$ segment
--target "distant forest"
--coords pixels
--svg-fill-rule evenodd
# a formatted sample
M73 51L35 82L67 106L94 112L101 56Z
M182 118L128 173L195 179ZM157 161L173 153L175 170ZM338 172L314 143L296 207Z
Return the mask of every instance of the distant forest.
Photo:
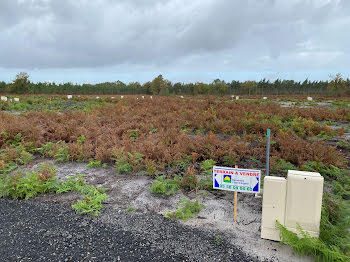
M309 95L313 94L322 95L350 96L350 79L343 79L341 75L331 76L329 81L309 81L308 79L299 82L292 80L282 80L278 79L274 81L263 79L259 81L234 81L228 82L218 79L209 84L199 82L193 83L172 83L164 78L160 75L151 81L141 84L137 82L131 82L127 84L120 81L94 84L74 84L69 82L60 84L45 82L32 83L29 79L29 75L24 72L18 73L12 83L0 82L0 93L33 94L130 94L177 95L269 95L281 95L292 94Z

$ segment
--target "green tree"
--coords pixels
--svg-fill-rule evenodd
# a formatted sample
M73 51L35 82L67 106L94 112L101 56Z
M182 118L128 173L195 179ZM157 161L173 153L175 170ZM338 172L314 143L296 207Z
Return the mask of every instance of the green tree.
M154 79L151 83L150 90L152 94L168 95L169 93L169 87L171 87L171 83L167 80L164 80L162 75L160 75Z
M345 91L347 87L347 82L343 79L341 74L339 73L334 76L330 75L331 81L328 83L327 88L328 92L333 95L335 94L339 94L345 92Z
M1 81L0 82L0 93L6 93L8 86L6 83L7 82Z
M29 75L25 72L21 72L17 74L15 80L13 80L13 82L10 86L10 90L11 92L21 94L30 92L29 91L30 82L29 79Z
M246 81L242 83L241 86L245 92L246 93L250 94L249 95L257 93L256 92L256 90L258 85L256 81Z

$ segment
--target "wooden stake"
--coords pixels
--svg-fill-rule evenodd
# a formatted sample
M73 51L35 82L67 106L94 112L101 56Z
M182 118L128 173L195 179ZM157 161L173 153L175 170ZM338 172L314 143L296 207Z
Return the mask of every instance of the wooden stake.
M238 192L236 191L234 191L234 222L238 221L237 220L237 208ZM235 164L235 168L238 168L237 164L236 166Z

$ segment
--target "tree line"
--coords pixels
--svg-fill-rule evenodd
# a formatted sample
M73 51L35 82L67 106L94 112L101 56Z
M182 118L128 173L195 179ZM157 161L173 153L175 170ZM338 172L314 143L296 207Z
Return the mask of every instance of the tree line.
M57 84L53 82L42 82L34 83L29 80L29 75L24 72L20 72L10 84L0 80L0 93L31 94L122 94L177 95L284 95L293 94L310 95L314 94L323 95L350 95L350 78L344 79L339 73L335 76L330 76L330 81L311 81L307 79L303 81L285 80L277 79L274 81L263 79L259 81L234 81L228 82L218 79L208 84L200 82L192 83L172 83L164 78L160 75L151 81L141 84L138 82L131 82L127 84L121 81L100 83L96 84L74 84L70 82Z

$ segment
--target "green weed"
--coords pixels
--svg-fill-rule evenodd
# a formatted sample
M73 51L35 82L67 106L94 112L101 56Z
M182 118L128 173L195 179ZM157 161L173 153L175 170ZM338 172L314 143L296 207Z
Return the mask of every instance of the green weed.
M170 179L165 176L167 175L163 175L158 177L154 180L150 189L151 190L153 194L160 194L168 196L171 195L176 194L180 189L180 183L181 181L179 177L177 176L174 177L174 179Z
M208 159L200 163L200 167L203 172L203 173L210 174L212 173L212 169L213 167L216 163L217 162L211 159Z
M350 150L350 140L346 141L343 141L337 142L337 146L343 149L345 149Z
M147 160L145 161L146 169L146 173L151 176L156 175L157 171L157 167L155 161L153 160Z
M77 203L72 205L72 208L77 212L83 214L88 214L97 216L100 212L103 206L102 203L108 198L107 194L105 194L106 189L104 188L95 188L94 186L90 185L86 185L81 188L80 188L79 192L83 195L84 199L85 200L78 200Z
M173 217L177 219L181 219L185 221L186 221L190 218L193 218L195 214L199 213L201 209L205 208L204 204L200 204L198 200L192 201L185 197L183 197L179 203L176 211L172 212L169 212L164 215L165 218L169 218Z
M54 156L54 159L58 162L65 162L69 160L69 151L67 147L63 146L64 147L59 148L57 152Z
M90 159L89 162L90 163L85 166L91 168L96 168L101 166L101 161L94 161L94 159Z
M136 209L134 207L130 206L128 206L126 210L128 212L132 212Z
M219 236L216 236L215 242L216 246L220 246L222 244L222 240L223 240L221 235L217 235Z

